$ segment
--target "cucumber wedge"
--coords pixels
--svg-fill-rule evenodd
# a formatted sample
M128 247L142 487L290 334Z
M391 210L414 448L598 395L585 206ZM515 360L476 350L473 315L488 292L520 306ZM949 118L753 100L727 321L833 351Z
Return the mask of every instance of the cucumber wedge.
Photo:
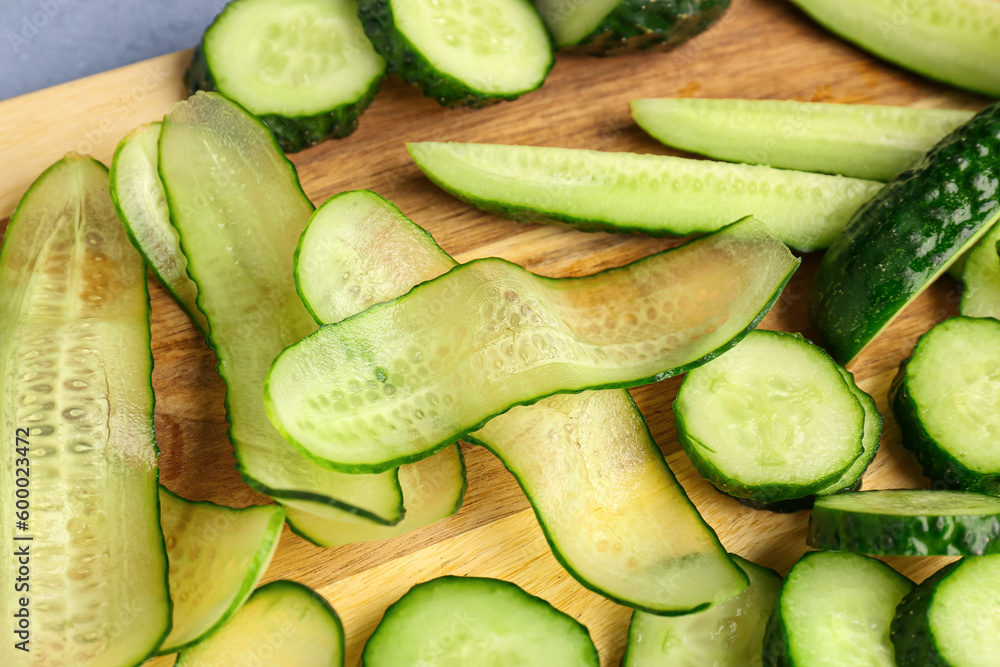
M176 663L176 667L231 667L235 665L250 667L344 667L345 638L342 623L334 610L324 598L304 585L289 580L279 580L258 588L238 613L209 638L182 652Z
M880 57L943 82L1000 98L1000 70L996 66L998 36L1000 32L1000 6L993 0L921 0L915 3L904 0L791 0L824 27Z
M207 502L195 502L184 499L160 486L161 520L170 568L170 593L173 604L173 624L170 634L158 650L160 654L174 653L204 639L215 631L243 606L267 568L277 547L286 514L279 506L262 506L234 509Z
M715 231L750 214L767 224L772 233L792 248L805 251L827 248L857 209L877 192L882 184L841 177L665 156L540 147L447 143L408 143L414 161L433 182L460 199L489 212L527 222L563 222L583 230L640 233L656 236L684 236Z
M845 368L837 366L849 388L864 410L865 416L862 443L863 452L840 478L840 479L816 492L817 496L860 490L862 485L863 477L879 450L884 421L882 415L879 411L873 398L857 386L852 375Z
M0 424L8 444L0 449L0 529L7 542L0 575L6 589L0 599L4 640L0 646L0 665L137 665L154 653L170 629L171 605L167 580L168 569L157 491L157 452L153 431L149 308L145 268L118 221L108 191L108 171L93 159L70 153L45 171L22 198L7 228L0 257Z
M898 177L861 208L824 257L814 285L810 303L810 317L838 362L847 365L912 301L963 252L975 244L1000 217L1000 199L997 195L1000 178L1000 104L996 102L942 141L910 169Z
M997 245L1000 241L1000 225L996 225L970 250L960 277L964 285L960 307L961 315L969 317L990 317L1000 320L1000 259L997 252Z
M328 139L346 137L357 128L359 117L375 97L385 73L385 62L374 50L359 19L356 0L237 0L229 3L206 31L185 77L190 93L200 90L221 92L259 117L269 127L284 150L294 152Z
M946 136L973 117L974 113L967 111L768 100L714 99L643 99L631 101L632 116L645 131L664 144L723 160L888 182L912 164Z
M528 594L514 584L494 579L448 576L418 584L387 609L381 621L365 646L361 664L365 667L409 667L415 665L516 665L520 667L550 667L554 665L599 666L597 651L585 627L544 600Z

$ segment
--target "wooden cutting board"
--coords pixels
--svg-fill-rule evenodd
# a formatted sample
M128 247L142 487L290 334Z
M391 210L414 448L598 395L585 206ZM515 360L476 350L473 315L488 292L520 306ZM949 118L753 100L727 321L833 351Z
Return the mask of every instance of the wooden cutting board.
M573 277L620 265L678 243L514 223L474 210L438 190L412 165L404 146L405 141L470 141L674 154L644 134L629 117L628 100L643 97L735 97L980 109L988 100L934 83L881 62L824 32L783 0L734 0L732 9L711 31L670 54L643 53L609 58L561 55L544 88L517 101L480 110L444 109L398 79L388 79L354 135L293 155L305 190L316 204L343 190L371 188L397 204L460 261L500 255L544 275ZM335 606L346 627L348 664L356 664L364 643L386 608L414 584L444 574L488 576L510 580L582 621L589 629L605 665L617 665L623 653L630 611L581 587L554 561L528 504L510 474L486 450L464 446L470 484L463 509L453 518L400 538L323 550L287 531L263 582L289 577L315 588ZM41 171L67 151L89 152L107 163L120 137L138 124L159 118L186 94L180 81L190 53L183 51L0 103L5 132L0 139L0 218L8 217L20 196ZM182 496L239 507L268 501L240 482L225 431L222 383L214 370L215 358L185 316L158 285L151 284L157 440L163 452L161 482ZM676 441L671 408L680 380L674 378L632 392L667 460L696 505L729 550L784 573L807 548L804 541L808 512L781 515L752 510L718 493L694 471ZM899 430L885 404L889 382L921 333L956 312L961 287L946 277L920 297L852 366L861 387L874 396L887 420L880 453L865 478L865 488L918 488L930 485L900 443ZM762 326L815 336L806 318L806 302L819 257L810 254ZM920 581L947 561L940 558L891 558L886 560L906 575ZM166 656L148 664L170 665L174 658Z

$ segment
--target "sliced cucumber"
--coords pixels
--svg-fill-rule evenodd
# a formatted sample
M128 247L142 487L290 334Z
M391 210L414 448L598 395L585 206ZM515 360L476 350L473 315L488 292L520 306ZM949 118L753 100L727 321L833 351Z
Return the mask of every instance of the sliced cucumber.
M288 441L318 464L342 471L377 472L426 457L515 405L532 403L548 395L592 388L632 386L679 374L725 352L758 323L776 299L799 262L759 221L747 219L715 234L620 268L581 278L552 279L540 277L501 259L478 260L458 267L391 302L377 305L354 317L326 327L282 352L272 365L264 390L269 416Z
M170 568L170 593L173 604L173 624L170 634L158 650L160 654L174 653L206 638L242 607L267 568L277 547L285 517L284 511L278 506L262 506L234 509L207 502L194 502L181 498L160 486L161 520Z
M622 667L707 667L762 667L762 649L767 622L777 601L783 579L775 572L734 555L735 561L749 577L750 585L740 594L700 612L678 617L664 617L636 611L632 615Z
M714 231L749 214L758 217L786 244L803 252L827 247L858 208L878 191L882 184L841 177L665 156L554 148L450 143L408 143L414 161L433 182L457 197L487 211L528 222L564 222L584 230L643 233L655 236L683 236Z
M864 428L862 439L863 452L848 469L839 480L816 492L816 496L820 496L849 491L859 491L862 485L863 476L879 450L884 421L882 415L879 411L873 398L857 386L852 375L845 369L838 364L838 368L855 397L861 405L865 413Z
M279 580L258 588L239 612L209 638L182 652L177 659L176 667L231 667L235 665L250 667L342 667L344 663L345 637L342 623L334 610L324 598L304 585L289 580Z
M550 38L543 22L528 0L453 0L447 3L436 0L359 0L359 15L376 50L385 58L389 72L419 87L424 94L444 105L481 106L497 100L514 99L541 86L554 63Z
M1000 453L996 445L1000 427L1000 322L989 318L977 319L960 317L948 319L920 338L909 361L902 366L893 384L890 402L902 432L904 446L914 452L924 468L924 472L938 488L963 489L1000 496Z
M883 562L857 554L834 552L808 552L792 568L786 578L770 621L764 643L764 665L768 667L844 667L848 665L864 665L868 667L896 667L889 633L896 606L913 587L913 583Z
M6 441L0 452L0 531L6 543L0 573L5 590L0 600L4 639L0 646L0 665L137 665L154 653L170 629L171 605L167 581L167 558L159 516L157 454L153 431L149 308L145 268L118 221L108 191L108 171L91 158L69 154L41 174L20 201L7 229L0 255L0 423Z
M1000 70L996 66L998 37L1000 33L1000 8L994 0L920 0L914 3L903 0L791 0L799 7L826 28L882 58L941 81L996 97L1000 96Z
M735 497L766 504L808 497L840 479L862 453L865 411L833 361L823 350L798 335L767 331L753 331L731 352L687 374L674 404L678 438L696 469L718 489Z
M1000 240L1000 225L995 225L968 253L968 258L962 271L962 281L964 285L960 307L961 315L971 317L990 317L1000 320L1000 258L997 253L997 245Z
M550 667L554 665L599 666L598 653L585 627L544 600L528 594L514 584L494 579L446 576L418 584L387 609L380 623L365 645L361 664L367 667L409 667L415 665L516 665L520 667Z
M643 99L631 101L632 116L644 130L663 144L723 160L882 181L889 181L912 164L943 138L973 117L974 113L967 111L768 100L714 99Z
M355 131L360 116L374 98L385 72L385 62L374 50L358 17L356 0L236 0L229 3L206 31L186 75L186 83L192 93L198 90L218 91L242 105L266 123L284 150L297 151L329 138L342 138Z
M845 364L857 356L914 299L964 251L974 245L1000 217L1000 198L996 197L1000 172L1000 104L996 102L942 141L908 171L900 175L857 212L845 232L839 236L824 257L814 285L810 303L810 317L837 361Z
M1000 555L980 558L967 558L944 567L913 590L900 604L892 624L892 638L898 667L993 667L1000 652L1000 607L996 604L1000 596Z

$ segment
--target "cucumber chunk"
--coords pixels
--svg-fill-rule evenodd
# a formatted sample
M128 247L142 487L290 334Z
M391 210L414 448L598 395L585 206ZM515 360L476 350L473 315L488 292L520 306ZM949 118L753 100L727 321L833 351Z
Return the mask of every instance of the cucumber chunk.
M7 442L0 450L0 531L6 538L5 555L0 561L0 579L6 589L0 599L4 640L0 646L0 665L137 665L153 654L171 628L167 557L159 516L157 454L153 430L149 309L145 267L118 221L108 191L108 171L98 161L71 153L47 169L21 199L6 231L0 254L0 422Z
M284 150L294 152L328 139L346 137L357 128L359 117L375 97L385 73L385 62L374 50L357 15L357 3L353 0L237 0L230 2L207 30L186 75L189 90L219 91L240 104L267 124Z
M762 649L767 622L777 601L782 582L779 574L734 555L735 561L750 578L750 586L738 595L700 612L678 617L664 617L636 611L632 615L622 667L660 667L667 665L674 667L762 667Z
M345 638L342 623L334 610L324 598L304 585L289 580L279 580L261 587L253 593L243 608L211 637L180 653L176 665L180 667L230 667L234 665L281 667L344 667Z
M550 667L554 665L597 666L599 662L597 651L584 626L542 599L528 594L514 584L494 579L446 576L416 585L388 609L364 648L362 663L365 667L408 667L414 665L516 665L520 667Z
M833 361L823 350L798 335L767 331L754 331L729 353L687 374L674 404L678 439L697 470L718 489L735 497L766 504L808 497L840 479L863 451L865 411Z
M664 144L717 159L812 172L827 173L878 181L889 181L916 161L947 135L972 118L975 113L967 111L768 100L715 99L641 99L631 101L632 116L644 130Z
M489 212L528 222L562 222L587 231L627 232L679 237L715 231L750 214L762 220L779 239L796 250L809 251L827 247L858 208L880 189L879 183L841 177L665 156L540 147L445 143L412 143L407 145L415 162L433 182L460 199Z
M960 306L961 315L969 317L990 317L1000 320L1000 258L997 253L997 244L1000 240L1000 225L994 225L991 229L968 253L968 257L962 270L961 279L964 285Z
M873 555L930 556L982 555L1000 552L1000 499L975 493L919 490L891 490L841 494L816 500L811 518L807 543L814 548L858 552Z
M848 469L839 480L816 492L817 496L827 495L843 492L860 490L863 477L879 450L884 421L882 415L879 411L873 398L857 386L852 375L845 369L838 365L837 367L854 396L858 400L865 412L864 429L862 439L863 452Z

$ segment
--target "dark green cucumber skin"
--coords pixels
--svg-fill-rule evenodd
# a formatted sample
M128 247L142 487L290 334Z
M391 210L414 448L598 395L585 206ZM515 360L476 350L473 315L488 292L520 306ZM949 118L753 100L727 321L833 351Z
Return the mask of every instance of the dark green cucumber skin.
M608 56L636 50L672 50L703 32L719 19L731 4L729 0L622 0L614 10L604 17L596 29L579 41L572 49L596 56Z
M489 93L473 89L469 85L438 71L406 36L396 28L390 0L358 0L360 18L366 34L379 54L385 59L387 71L416 86L427 96L443 106L480 108L502 100L513 100L532 90L525 90L511 94ZM548 72L554 64L554 57L549 63ZM544 84L544 76L536 88Z
M314 115L293 117L276 114L263 114L258 116L270 129L283 151L287 153L297 152L331 138L344 138L353 133L358 126L360 116L373 100L380 87L383 76L375 79L361 99ZM203 45L199 44L195 49L191 62L185 74L184 80L190 94L200 91L218 92L225 95L216 85L203 49Z
M861 207L825 254L810 297L810 318L837 362L849 363L940 270L984 226L1000 215L1000 198L986 196L990 183L1000 179L1000 103L994 103L935 146L927 155L877 193L873 199Z
M937 585L956 569L964 561L958 561L942 568L906 595L897 608L896 615L891 623L890 638L894 647L897 667L949 667L950 663L938 652L934 638L930 628L929 615Z

